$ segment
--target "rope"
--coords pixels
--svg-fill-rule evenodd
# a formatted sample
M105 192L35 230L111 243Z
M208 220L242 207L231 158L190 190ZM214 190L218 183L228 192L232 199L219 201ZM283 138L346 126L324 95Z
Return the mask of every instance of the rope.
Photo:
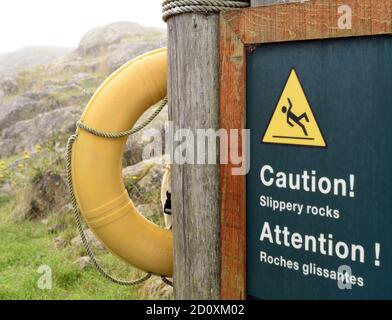
M173 282L166 278L167 277L162 276L161 279L164 284L165 282L165 284L170 286L173 287Z
M72 174L72 151L73 145L79 136L75 134L69 138L67 145L67 181L70 194L72 207L78 231L81 237L82 243L93 264L99 273L108 280L116 284L124 286L135 286L144 282L152 277L152 273L148 273L140 279L130 281L126 280L118 279L110 275L100 264L94 254L84 232L81 213L78 207L73 187ZM143 129L152 122L167 104L167 99L165 98L151 116L143 123L139 126L128 131L116 133L107 133L90 128L79 121L77 127L90 133L97 136L110 139L116 139L135 134ZM163 277L161 278L166 284L173 285L170 281Z
M151 116L144 122L140 125L139 126L127 131L122 132L114 133L103 132L89 127L81 122L77 122L77 127L96 136L103 138L110 139L117 139L130 136L135 134L139 132L145 128L147 126L156 118L166 105L168 101L166 97L160 104Z
M205 14L216 13L230 9L239 8L244 8L249 7L249 0L164 0L162 4L162 17L165 22L172 16L184 13L201 13Z

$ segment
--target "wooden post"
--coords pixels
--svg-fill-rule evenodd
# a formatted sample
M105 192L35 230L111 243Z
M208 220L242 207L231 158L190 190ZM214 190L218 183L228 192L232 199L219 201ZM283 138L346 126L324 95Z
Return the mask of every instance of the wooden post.
M174 252L174 283L176 299L220 299L220 250L219 165L179 165L174 163L172 170L172 197ZM219 129L219 14L206 15L189 13L174 16L168 19L168 55L169 67L168 96L170 103L170 117L173 122L173 131L180 129L190 129L194 132L198 129Z

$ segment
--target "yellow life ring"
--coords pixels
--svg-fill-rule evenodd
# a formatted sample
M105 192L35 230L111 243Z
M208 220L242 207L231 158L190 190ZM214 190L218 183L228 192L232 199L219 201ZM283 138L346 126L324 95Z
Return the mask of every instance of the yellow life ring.
M122 178L122 157L127 137L113 140L98 137L78 128L77 138L72 147L71 169L72 175L72 183L77 204L88 225L98 238L109 250L128 263L144 271L159 275L171 277L173 266L173 255L172 232L157 226L145 218L137 211L124 186ZM81 118L81 122L88 127L105 132L121 132L133 127L141 115L150 107L166 97L167 89L167 53L165 48L143 55L129 62L114 73L97 91L88 104Z

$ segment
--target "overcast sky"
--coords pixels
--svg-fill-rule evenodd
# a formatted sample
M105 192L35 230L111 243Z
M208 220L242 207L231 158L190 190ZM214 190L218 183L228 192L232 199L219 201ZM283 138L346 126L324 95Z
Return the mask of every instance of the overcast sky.
M160 27L164 29L165 25L161 18L161 0L45 0L1 0L0 5L0 53L11 51L27 46L36 45L48 45L55 46L76 47L82 35L92 28L98 26L117 21L130 21L137 22L146 26Z

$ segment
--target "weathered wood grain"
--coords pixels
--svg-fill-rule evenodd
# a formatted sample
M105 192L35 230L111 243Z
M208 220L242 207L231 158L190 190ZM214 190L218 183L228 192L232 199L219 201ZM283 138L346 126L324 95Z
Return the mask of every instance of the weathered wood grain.
M233 164L221 165L221 273L221 298L229 300L246 299L246 210L245 195L246 181L245 176L234 176L232 173ZM245 79L246 75L245 48L238 36L234 33L227 21L222 16L221 21L221 31L220 35L221 39L220 49L221 63L221 76L220 80L221 84L221 120L220 118L221 127L228 130L233 129L237 129L241 131L246 126L245 101ZM242 154L243 146L239 144L240 154ZM242 143L242 138L238 140Z
M285 4L291 2L303 2L304 0L255 0L251 0L251 7L254 7L266 5L281 4ZM304 1L309 1L311 0L306 0Z
M172 170L172 197L174 252L174 275L175 299L220 299L220 228L219 165L178 165L174 164ZM169 82L168 95L170 103L170 116L173 122L173 131L180 129L219 129L219 15L182 14L169 19L168 23L169 37L168 47L169 67Z
M233 10L222 14L245 45L287 41L325 39L330 38L392 34L392 0L313 0L302 3L290 3L271 6L265 6L240 10ZM352 11L352 29L339 29L338 24L339 18L341 14L338 9L342 6L349 6Z

